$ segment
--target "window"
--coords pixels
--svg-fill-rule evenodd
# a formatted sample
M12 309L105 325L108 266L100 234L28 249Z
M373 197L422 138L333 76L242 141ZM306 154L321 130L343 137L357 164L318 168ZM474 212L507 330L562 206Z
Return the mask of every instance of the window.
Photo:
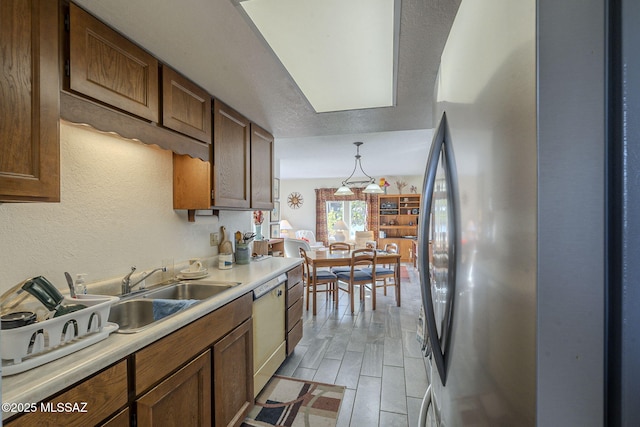
M367 223L367 213L366 202L361 200L351 201L338 201L334 200L326 202L327 228L330 236L334 237L335 233L334 226L337 221L341 220L345 222L348 228L348 233L347 240L355 240L355 231L364 231Z

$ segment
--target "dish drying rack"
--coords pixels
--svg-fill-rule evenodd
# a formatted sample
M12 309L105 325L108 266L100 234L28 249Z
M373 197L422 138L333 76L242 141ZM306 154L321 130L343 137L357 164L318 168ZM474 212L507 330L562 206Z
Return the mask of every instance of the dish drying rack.
M64 297L63 304L73 304L82 303L86 308L53 318L17 328L3 330L0 334L0 352L2 360L2 376L13 375L41 365L72 353L100 341L118 329L118 325L108 321L111 305L119 300L119 297L83 294L73 298Z

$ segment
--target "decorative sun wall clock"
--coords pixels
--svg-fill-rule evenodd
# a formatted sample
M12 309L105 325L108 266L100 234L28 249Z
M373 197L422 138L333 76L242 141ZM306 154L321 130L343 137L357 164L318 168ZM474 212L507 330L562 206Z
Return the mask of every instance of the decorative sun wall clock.
M293 192L289 194L287 201L289 206L293 209L297 209L301 207L303 203L303 198L301 194L297 192Z

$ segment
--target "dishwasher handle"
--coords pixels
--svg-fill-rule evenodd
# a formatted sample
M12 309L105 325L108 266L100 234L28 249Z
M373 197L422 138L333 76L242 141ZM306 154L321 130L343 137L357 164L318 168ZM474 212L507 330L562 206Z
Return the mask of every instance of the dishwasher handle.
M286 274L282 274L260 285L254 289L253 294L254 300L255 300L268 293L272 290L276 288L281 284L287 281L287 277ZM277 296L281 296L282 292L281 290Z

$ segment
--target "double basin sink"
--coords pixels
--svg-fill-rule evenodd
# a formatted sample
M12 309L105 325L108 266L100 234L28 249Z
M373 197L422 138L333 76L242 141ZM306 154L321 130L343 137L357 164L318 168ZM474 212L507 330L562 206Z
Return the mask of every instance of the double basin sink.
M199 282L191 281L172 284L137 292L135 294L126 296L118 302L111 306L109 317L109 322L117 323L119 327L118 331L124 333L132 333L139 332L186 309L191 305L182 304L187 301L192 304L211 298L224 292L239 283L233 282ZM180 309L174 313L159 317L157 308L160 301L156 300L163 300L161 304L171 304L173 300ZM156 305L156 312L154 316L154 305Z

